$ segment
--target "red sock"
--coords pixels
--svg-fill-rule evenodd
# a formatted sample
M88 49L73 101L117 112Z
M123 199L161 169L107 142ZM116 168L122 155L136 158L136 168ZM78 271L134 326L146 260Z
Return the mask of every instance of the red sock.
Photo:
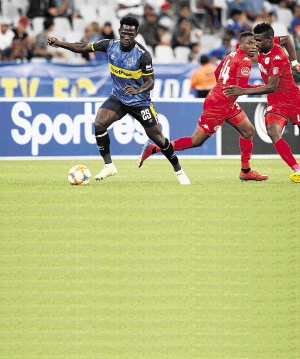
M251 167L250 164L250 162L252 154L253 144L253 140L251 139L247 139L240 137L239 139L239 143L241 158L241 168L243 169L247 169Z
M192 143L192 138L190 137L182 137L173 141L172 142L173 146L175 151L182 151L189 148L192 148L193 144Z
M173 146L175 151L182 151L189 148L192 148L192 138L190 137L184 137L177 139L171 142ZM161 149L157 146L155 146L154 154L155 153L161 152Z
M281 140L279 140L273 145L276 150L281 157L286 163L289 167L293 169L297 169L298 166L299 168L299 165L293 155L291 151L291 149L287 142L282 138L279 139Z

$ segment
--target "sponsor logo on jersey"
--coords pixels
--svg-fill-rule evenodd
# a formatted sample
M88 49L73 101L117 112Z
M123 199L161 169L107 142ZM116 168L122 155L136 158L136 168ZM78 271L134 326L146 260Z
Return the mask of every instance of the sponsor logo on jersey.
M244 76L248 77L250 74L250 69L247 67L243 67L241 70L241 74Z
M142 74L142 70L141 69L135 70L129 70L117 67L111 64L109 64L110 72L118 77L123 78L130 78L137 79L141 78Z
M134 63L134 59L132 58L128 58L127 61L127 66L131 67L131 65L132 67Z
M270 60L270 58L268 57L266 58L265 59L265 64L269 64Z
M272 70L272 72L275 76L276 75L279 73L279 68L278 67L274 67Z
M265 69L261 63L259 63L258 66L260 71L267 75L268 75L268 73L266 69Z
M281 60L281 57L278 55L277 55L273 58L276 60Z
M229 55L229 56L233 57L237 54L236 51L232 51Z
M249 61L250 61L250 58L246 57L242 60Z

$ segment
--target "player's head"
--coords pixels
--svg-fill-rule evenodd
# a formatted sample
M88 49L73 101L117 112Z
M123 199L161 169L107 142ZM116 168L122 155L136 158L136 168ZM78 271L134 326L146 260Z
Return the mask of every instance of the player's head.
M263 22L256 25L253 30L254 34L254 38L257 44L258 51L264 53L265 53L269 52L272 48L274 44L274 31L270 24L265 22Z
M248 56L253 57L255 56L256 50L256 43L254 39L254 34L250 31L244 31L246 32L242 32L239 37L239 46Z
M135 29L138 33L139 21L137 19L131 16L127 16L123 17L120 21L120 29L125 25L131 26L135 27Z
M120 25L119 32L121 42L121 46L125 48L131 47L134 41L134 40L138 33L139 21L135 18L131 16L125 16L127 17L123 17L120 21Z

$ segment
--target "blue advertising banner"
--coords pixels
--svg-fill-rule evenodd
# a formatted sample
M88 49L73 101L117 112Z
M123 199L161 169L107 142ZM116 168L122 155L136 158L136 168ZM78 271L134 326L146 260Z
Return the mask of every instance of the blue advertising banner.
M65 65L49 63L29 63L19 64L4 63L0 64L0 98L7 98L24 97L29 98L42 97L66 98L87 97L97 98L102 97L107 97L110 95L112 86L109 69L107 64L82 65ZM190 78L192 73L198 66L198 64L188 63L186 64L173 64L167 65L157 64L154 66L155 72L155 86L151 93L152 98L183 98L187 99L194 98L196 94L195 91L190 89ZM251 73L250 84L256 84L262 82L258 68L254 66Z
M95 156L99 155L95 140L93 124L96 113L104 99L78 99L58 100L48 98L34 99L24 99L20 98L12 100L0 99L1 122L0 143L0 157L25 157L32 156L36 157L53 156ZM172 101L156 100L154 104L163 132L167 138L174 139L184 136L191 135L196 127L197 121L203 110L203 100L193 99L188 101L177 99ZM109 129L111 141L111 151L113 156L127 156L140 154L142 146L148 139L141 124L128 114L124 118L112 125ZM200 148L190 150L181 154L189 155L206 155L213 156L217 155L217 136L214 136Z

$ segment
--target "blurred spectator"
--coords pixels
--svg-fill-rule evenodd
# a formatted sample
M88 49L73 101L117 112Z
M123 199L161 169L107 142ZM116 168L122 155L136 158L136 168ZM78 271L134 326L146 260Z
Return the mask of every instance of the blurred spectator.
M263 12L264 8L264 0L248 0L247 5L247 16L250 21L255 21L256 17L260 15Z
M214 0L199 0L198 3L198 7L199 9L203 9L207 12L208 24L209 27L212 33L218 32L220 30L221 24L221 8L217 7Z
M293 12L296 4L300 4L299 1L300 0L269 0L267 1L271 4L273 4L273 9L274 7L276 11L276 6L281 6L281 5L283 1L285 2L284 7L289 9Z
M117 7L116 14L118 18L121 18L128 15L133 15L138 17L142 17L144 13L144 8L142 0L117 0Z
M87 25L85 29L84 35L81 41L85 43L90 43L98 41L107 37L103 36L103 29L101 29L100 24L96 21L94 21ZM107 54L103 52L92 52L88 53L82 54L82 57L88 61L107 61ZM105 32L106 31L108 27L106 22L106 26L103 26L106 28Z
M108 22L105 22L102 28L102 32L101 33L103 38L108 39L116 39L112 26L111 22L107 21Z
M12 30L9 27L11 23L11 21L10 19L5 17L1 17L0 20L0 59L2 59L2 52L10 46L11 46L12 40L14 36L14 34Z
M195 29L195 28L199 29L201 28L195 16L191 11L189 5L185 4L182 4L180 8L180 11L177 23L178 27L181 22L181 20L185 19L189 21L191 29Z
M147 2L144 6L143 20L145 20L147 15L148 14L154 12L155 12L153 7L149 4Z
M149 12L144 16L146 16L145 21L144 19L139 27L139 32L143 37L147 45L152 47L154 51L156 45L160 44L160 40L156 13L153 11Z
M43 24L44 30L37 35L36 40L36 44L33 50L33 57L40 57L48 59L46 60L51 60L53 56L54 57L63 57L67 56L63 53L58 51L53 51L52 49L48 49L47 40L47 39L50 35L51 31L52 33L54 29L54 23L53 19L49 18L43 22Z
M294 11L295 16L290 25L289 29L291 33L293 36L293 38L296 50L298 61L300 61L300 3L295 6Z
M30 60L32 53L33 48L35 44L35 38L32 36L28 36L28 33L26 32L28 25L29 27L30 22L28 18L23 15L19 20L16 28L12 29L14 36L12 41L11 46L5 49L2 54L2 59L5 61L10 61L19 60L23 61L26 60Z
M199 42L195 42L190 45L191 51L188 57L188 61L191 62L195 63L199 63L200 58L201 54L201 46Z
M232 9L226 24L226 29L234 31L235 35L235 38L238 39L241 32L246 31L251 31L252 27L247 22L247 18L244 13L240 10L236 9Z
M172 13L172 8L170 3L169 2L165 2L161 5L160 10L158 13L158 22L166 24L169 24L167 25L170 31L174 31L173 30L175 26L175 18L173 14Z
M147 4L151 3L151 6L154 11L155 11L158 15L162 5L166 3L165 0L153 0L149 1L145 1L143 2Z
M158 13L158 18L164 17L164 16L172 18L173 16L171 15L172 7L171 3L170 3L166 1L166 2L163 3L160 7L160 9Z
M191 25L188 19L182 18L179 24L179 28L175 29L173 33L172 42L172 47L174 48L178 46L185 46L190 47L192 43L196 42L200 42L200 39L202 34L202 30L194 28L195 29L191 29Z
M232 0L227 3L227 7L229 11L229 15L231 11L231 10L236 9L241 11L242 12L246 12L247 10L247 0Z
M210 90L215 86L216 82L215 74L214 73L217 66L215 64L211 63L210 62L209 57L206 55L202 55L200 58L200 62L201 66L192 74L191 79L191 89L197 90L197 97L200 98L205 98Z
M42 17L54 17L58 16L58 11L56 5L56 1L54 0L30 0L29 3L29 7L26 16L31 19L35 17L41 16Z
M91 30L91 32L88 39L88 43L90 43L98 41L104 38L104 37L102 34L102 30L99 23L96 21L95 21L90 24ZM89 55L89 60L92 61L107 61L107 54L104 52L90 52Z
M164 45L171 46L172 42L172 31L171 33L170 28L168 25L168 19L166 18L162 18L158 20L158 32L160 40L160 45Z
M216 47L209 51L207 55L211 58L211 61L217 63L221 61L225 56L231 52L231 41L229 38L223 37L221 45Z
M78 17L78 13L76 12L74 0L56 0L57 16L66 17L69 19L71 26L72 24L72 19L76 18Z

